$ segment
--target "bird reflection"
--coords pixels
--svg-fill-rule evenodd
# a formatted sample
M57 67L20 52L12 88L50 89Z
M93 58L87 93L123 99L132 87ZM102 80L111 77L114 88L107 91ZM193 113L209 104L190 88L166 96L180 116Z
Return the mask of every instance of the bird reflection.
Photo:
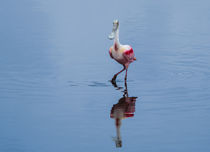
M122 126L122 122L121 120L126 118L133 117L134 117L135 108L135 104L136 100L137 97L129 97L128 95L127 84L125 80L125 87L123 93L124 91L123 97L119 99L118 103L113 105L112 109L111 110L110 117L114 119L115 119L116 133L117 136L114 139L117 148L118 147L122 147L122 140L120 130L121 124ZM117 88L117 89L121 89L121 87L118 87L116 83L117 82L112 82L113 86Z

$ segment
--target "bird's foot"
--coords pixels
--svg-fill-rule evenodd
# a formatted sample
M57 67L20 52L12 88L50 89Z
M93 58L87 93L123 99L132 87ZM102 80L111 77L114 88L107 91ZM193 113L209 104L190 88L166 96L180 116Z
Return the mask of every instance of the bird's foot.
M114 75L111 81L112 83L116 83L116 79L117 77L118 76Z
M114 79L113 77L111 81L113 83L111 84L116 84L116 78Z
M123 92L124 92L124 96L128 96L128 93L126 88Z

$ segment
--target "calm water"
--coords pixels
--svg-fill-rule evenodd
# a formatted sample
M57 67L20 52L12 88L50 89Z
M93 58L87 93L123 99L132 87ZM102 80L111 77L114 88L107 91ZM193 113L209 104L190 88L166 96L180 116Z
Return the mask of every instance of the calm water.
M71 0L21 0L17 1L3 0L0 4L0 115L0 152L74 152L95 151L106 152L110 151L149 152L210 152L210 69L210 2L206 0L180 0L176 1L160 0L138 0L125 2L118 0L114 1L110 0L102 1L93 0L87 1ZM129 97L123 97L125 87L123 79L124 73L119 76L117 82L118 88L114 87L109 81L115 73L119 71L122 67L109 58L108 49L113 43L106 38L112 29L112 20L118 18L120 21L120 39L122 44L131 44L138 60L129 67L127 86ZM121 134L122 148L116 148L115 142L116 136L115 117L111 118L115 108L119 114L124 114L120 130ZM129 105L125 102L127 98Z

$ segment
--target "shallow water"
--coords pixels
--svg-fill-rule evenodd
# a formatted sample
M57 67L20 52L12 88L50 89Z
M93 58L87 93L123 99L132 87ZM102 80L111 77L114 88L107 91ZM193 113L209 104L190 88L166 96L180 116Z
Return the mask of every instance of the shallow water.
M197 1L193 0L171 1L162 0L158 1L135 0L127 2L106 0L102 2L94 0L89 1L47 0L22 0L18 1L2 1L0 7L1 22L0 27L0 130L0 152L29 152L105 151L123 151L136 152L140 151L183 152L189 151L194 152L210 152L210 133L210 72L209 68L210 62L210 16L209 1L205 0ZM127 86L129 97L136 97L134 116L123 119L121 127L122 147L116 149L114 138L116 134L115 120L110 117L112 107L123 97L125 87L123 79L124 73L117 78L118 89L109 82L115 72L119 71L122 67L109 58L108 49L113 43L107 39L112 27L112 21L116 18L120 19L120 40L122 44L130 44L134 49L137 61L129 67Z

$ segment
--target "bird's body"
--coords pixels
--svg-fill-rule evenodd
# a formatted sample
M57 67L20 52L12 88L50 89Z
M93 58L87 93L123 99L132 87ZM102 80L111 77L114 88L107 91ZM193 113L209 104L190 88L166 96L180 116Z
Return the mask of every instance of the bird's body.
M111 58L112 58L118 62L119 63L123 65L128 68L129 64L135 60L133 49L132 50L131 46L127 45L119 45L119 48L113 47L115 46L110 47L109 53Z
M127 72L129 64L136 60L135 55L134 57L134 52L131 46L127 45L121 45L119 41L119 21L115 20L113 24L113 30L110 36L109 37L110 39L114 39L114 43L113 46L110 47L109 52L111 58L115 60L119 63L123 65L124 69L119 72L113 76L112 81L115 81L116 78L118 74L119 74L125 70L126 70L125 81L127 78Z

